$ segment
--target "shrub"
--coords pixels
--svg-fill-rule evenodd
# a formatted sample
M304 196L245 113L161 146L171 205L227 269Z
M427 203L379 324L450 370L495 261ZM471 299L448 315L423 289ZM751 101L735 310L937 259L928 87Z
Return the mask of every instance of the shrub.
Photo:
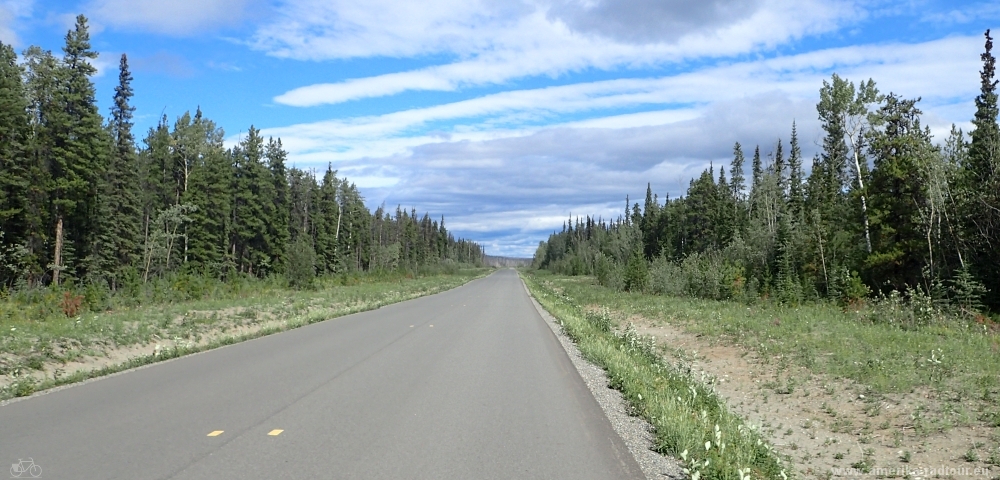
M650 288L655 294L670 296L682 296L686 294L686 282L684 278L680 267L663 257L659 257L652 262L652 266L650 270Z
M602 253L598 253L595 260L595 264L594 268L598 283L603 286L616 290L623 290L623 282L621 268L610 258Z
M299 289L311 287L316 275L316 254L311 241L307 236L300 235L298 239L290 245L287 254L287 266L286 273L290 286L294 288Z
M637 250L631 256L625 269L623 277L624 290L631 292L642 292L647 289L649 282L649 271L647 263L641 252Z
M76 316L80 312L84 297L80 295L75 295L68 291L64 291L62 300L60 306L63 312L66 316L71 318Z

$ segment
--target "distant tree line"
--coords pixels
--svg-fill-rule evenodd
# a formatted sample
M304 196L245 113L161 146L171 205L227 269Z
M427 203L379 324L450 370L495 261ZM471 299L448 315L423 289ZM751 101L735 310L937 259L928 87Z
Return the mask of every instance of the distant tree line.
M748 152L736 142L729 167L709 168L691 182L684 197L662 201L648 187L644 204L627 205L622 216L610 221L588 217L570 221L539 246L534 258L535 266L567 274L595 274L601 283L627 290L649 290L713 298L770 297L791 303L812 298L860 299L872 294L919 294L975 311L983 306L1000 312L1000 135L992 38L987 30L981 82L971 135L954 127L943 145L934 145L929 129L922 124L918 100L880 93L872 79L856 85L836 75L822 85L817 110L824 134L821 153L814 157L807 177L794 122L787 145L779 139L763 157L759 146ZM749 173L745 173L746 156L750 156Z
M223 147L224 132L200 112L183 114L170 126L165 114L156 127L149 130L138 149L133 132L132 79L125 54L120 59L119 80L109 118L103 119L96 105L92 62L99 55L91 49L86 18L81 15L65 38L62 59L36 46L28 47L20 61L11 46L0 43L0 291L70 282L103 285L114 290L124 283L148 282L150 278L180 271L225 279L237 275L261 277L276 273L306 278L316 274L412 269L442 261L477 263L483 254L481 245L454 237L440 221L404 209L368 211L357 188L328 167L322 178L300 169L286 167L286 153L279 139L264 139L254 127L232 149Z

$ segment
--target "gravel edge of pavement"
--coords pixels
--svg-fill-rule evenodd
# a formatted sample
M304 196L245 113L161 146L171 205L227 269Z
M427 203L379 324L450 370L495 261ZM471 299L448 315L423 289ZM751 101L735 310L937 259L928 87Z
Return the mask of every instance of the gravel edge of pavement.
M661 455L653 450L653 426L643 419L629 415L627 406L621 393L609 387L609 382L606 372L600 367L585 359L573 341L565 333L557 320L542 307L532 295L523 280L519 278L524 288L536 310L558 339L571 361L607 417L613 428L624 442L648 480L674 479L679 480L687 478L683 473L681 464L678 460Z

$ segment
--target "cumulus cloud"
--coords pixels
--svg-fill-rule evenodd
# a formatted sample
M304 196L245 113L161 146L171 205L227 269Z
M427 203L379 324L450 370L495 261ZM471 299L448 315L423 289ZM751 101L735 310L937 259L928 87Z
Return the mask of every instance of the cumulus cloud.
M246 16L247 8L253 0L173 0L169 1L149 0L91 0L84 9L98 21L124 29L148 31L163 34L181 36L196 34L206 29L237 24Z

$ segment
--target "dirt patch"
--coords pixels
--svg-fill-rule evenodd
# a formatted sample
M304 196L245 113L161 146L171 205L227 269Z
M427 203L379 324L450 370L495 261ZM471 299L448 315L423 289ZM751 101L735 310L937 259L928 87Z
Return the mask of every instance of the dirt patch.
M883 478L955 478L966 477L995 478L1000 475L1000 468L994 464L1000 456L997 447L998 439L995 430L970 414L974 403L957 398L943 398L941 393L919 390L905 394L876 394L853 382L810 373L779 358L761 358L748 348L719 339L687 333L680 325L633 316L627 319L642 334L653 336L671 362L698 375L727 401L732 411L759 428L802 478L820 478L873 476Z

